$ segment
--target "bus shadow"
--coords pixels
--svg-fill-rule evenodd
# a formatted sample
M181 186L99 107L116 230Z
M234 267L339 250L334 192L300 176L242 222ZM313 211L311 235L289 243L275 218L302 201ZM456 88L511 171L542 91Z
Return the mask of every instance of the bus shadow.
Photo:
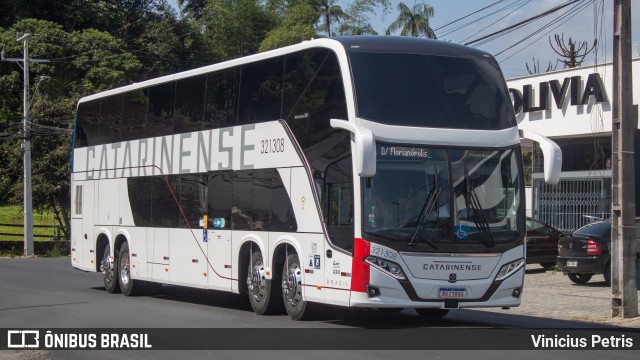
M502 328L540 329L547 328L580 328L591 329L595 328L614 329L619 327L605 324L555 319L534 316L498 313L494 312L477 310L451 310L447 316L437 319L421 318L413 309L406 309L399 313L383 313L373 310L349 310L342 316L324 316L315 320L317 320L337 325L360 328L373 329L432 328L454 328L458 327L467 328L479 328L483 327Z
M242 295L221 291L193 288L174 285L165 285L136 297L144 297L179 302L230 309L251 312L253 311L250 305L246 294ZM104 287L93 287L93 290L107 291Z
M376 309L363 309L347 308L329 305L314 304L312 316L308 319L309 323L322 323L353 328L372 329L450 328L477 328L481 327L539 329L544 328L617 328L616 326L594 323L546 318L534 316L510 314L499 312L463 309L450 311L445 317L432 319L420 317L414 309L406 309L396 312L380 311ZM198 289L173 285L164 285L159 289L152 293L140 296L155 299L193 304L253 313L246 294L239 295L221 291ZM284 312L272 316L277 318L288 317ZM93 290L106 291L104 287L92 287Z

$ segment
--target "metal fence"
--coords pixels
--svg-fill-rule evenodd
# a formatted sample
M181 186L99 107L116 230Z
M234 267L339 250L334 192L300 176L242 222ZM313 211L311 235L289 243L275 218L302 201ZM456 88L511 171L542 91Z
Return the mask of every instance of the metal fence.
M33 225L34 231L33 237L41 239L64 240L65 228L61 226L57 225ZM15 241L15 238L19 238L24 236L23 230L25 225L19 224L0 224L0 229L5 228L12 231L10 232L0 231L0 240L10 239Z
M572 231L596 219L610 218L610 179L606 178L596 179L563 179L556 185L550 185L539 179L533 179L533 201L534 217L563 231Z

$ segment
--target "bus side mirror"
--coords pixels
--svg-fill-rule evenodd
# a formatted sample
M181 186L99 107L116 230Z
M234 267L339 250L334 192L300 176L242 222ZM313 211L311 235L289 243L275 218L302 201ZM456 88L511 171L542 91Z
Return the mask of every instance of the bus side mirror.
M358 175L364 177L370 177L376 174L376 148L375 139L371 130L357 126L347 120L331 119L330 124L333 128L346 130L352 133L355 144L355 158Z
M534 132L524 130L520 130L520 137L534 141L538 143L543 153L544 161L544 176L545 182L554 185L559 182L562 163L562 152L559 146L555 142L544 136Z

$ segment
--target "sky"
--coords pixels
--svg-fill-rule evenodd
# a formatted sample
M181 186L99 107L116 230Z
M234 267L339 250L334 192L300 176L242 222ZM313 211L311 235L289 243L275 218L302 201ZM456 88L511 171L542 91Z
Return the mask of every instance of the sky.
M570 5L554 13L485 44L471 45L494 55L498 61L506 78L510 78L528 75L526 64L533 69L534 62L538 62L543 73L550 61L554 67L559 56L554 53L548 39L556 34L564 35L564 42L568 43L569 38L577 42L587 41L590 49L594 39L598 39L598 45L584 60L584 65L611 61L613 52L613 0L585 0L581 2ZM433 7L435 13L430 23L439 39L463 44L502 29L570 1L568 0L429 0L424 2ZM380 12L369 17L373 28L380 34L384 34L385 30L398 14L397 7L400 0L390 0L392 6L390 12L385 15ZM640 57L640 1L633 0L632 5L632 58ZM448 26L447 24L497 2L497 4ZM336 0L345 9L352 0ZM405 0L405 4L412 8L414 1ZM557 70L562 69L562 64L557 64ZM169 0L175 7L176 0Z

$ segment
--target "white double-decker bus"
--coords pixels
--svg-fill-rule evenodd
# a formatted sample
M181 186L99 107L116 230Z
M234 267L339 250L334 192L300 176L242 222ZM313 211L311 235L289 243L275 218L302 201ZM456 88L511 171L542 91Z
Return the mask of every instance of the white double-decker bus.
M558 181L560 149L540 135L519 133L505 81L494 58L485 52L443 42L411 38L363 36L315 40L111 90L80 99L77 112L72 161L72 266L82 270L102 273L108 293L138 294L159 283L245 293L258 315L285 309L292 319L306 318L314 303L377 308L415 308L422 316L443 317L451 308L519 306L523 284L525 257L525 211L520 140L522 136L541 142L549 182Z

